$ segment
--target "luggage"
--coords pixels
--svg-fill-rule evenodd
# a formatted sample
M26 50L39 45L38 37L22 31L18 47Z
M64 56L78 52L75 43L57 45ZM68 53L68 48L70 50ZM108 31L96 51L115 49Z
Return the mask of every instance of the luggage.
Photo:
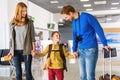
M102 52L104 53L103 56L103 75L99 77L99 80L120 80L120 79L117 75L113 74L112 76L112 68L111 57L116 57L117 55L116 48L111 48L108 52L107 50L103 48ZM109 73L106 73L105 75L105 58L109 58Z
M1 60L1 56L2 57L6 56L9 52L9 49L1 49L0 52L0 58ZM0 63L2 65L10 65L9 61L2 61L0 60Z
M115 80L120 80L120 77L114 74L111 76L111 79L110 79L110 75L107 73L105 74L103 75L105 76L101 76L100 75L99 80Z
M104 54L104 58L109 58L111 54L111 57L116 57L117 55L116 48L111 48L110 51L107 51L107 50L103 48Z
M6 55L2 57L1 56L1 61L10 61L12 59L12 55Z

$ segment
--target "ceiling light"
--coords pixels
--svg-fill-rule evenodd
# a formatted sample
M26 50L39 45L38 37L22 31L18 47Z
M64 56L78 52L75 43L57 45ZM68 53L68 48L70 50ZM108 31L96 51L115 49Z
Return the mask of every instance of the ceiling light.
M65 25L62 23L57 24L60 26L61 26Z
M114 2L116 3L111 3L111 5L119 5L119 2Z
M59 9L60 7L60 9L64 7L62 6L58 6Z
M90 0L79 0L82 2L88 1Z
M87 7L91 7L91 4L85 4L82 6Z
M59 18L59 22L63 22L63 21L62 17L60 20Z
M110 21L112 20L112 18L108 18L105 20Z
M94 4L98 5L101 4L106 4L108 2L104 1L94 1Z
M112 11L113 10L117 9L117 7L111 7Z
M94 9L90 8L92 9L86 9L86 11L92 11Z
M60 3L57 1L50 1L51 4Z

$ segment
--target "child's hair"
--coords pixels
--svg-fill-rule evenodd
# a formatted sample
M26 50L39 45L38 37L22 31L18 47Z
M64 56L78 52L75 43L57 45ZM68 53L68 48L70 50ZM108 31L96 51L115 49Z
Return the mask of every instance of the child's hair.
M54 34L57 33L58 33L60 37L60 33L57 31L53 31L51 36L52 38Z

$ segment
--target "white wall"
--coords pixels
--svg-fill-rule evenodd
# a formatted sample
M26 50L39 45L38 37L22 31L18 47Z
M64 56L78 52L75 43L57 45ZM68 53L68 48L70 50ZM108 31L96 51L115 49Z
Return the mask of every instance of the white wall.
M9 0L0 0L0 49L8 48L7 44L10 43L6 40L8 40L8 35L9 37L8 32L8 14L7 16L8 12L8 8L6 7L8 7L7 2Z
M37 27L46 28L47 30L47 23L51 22L52 20L52 15L54 15L50 12L40 7L29 1L28 4L28 11L29 15L35 17L35 21L34 24L35 22L35 27Z
M58 22L59 22L60 19L63 19L63 17L60 13L56 13L54 14L53 15L53 21Z
M54 30L58 30L58 28L57 23L53 21L53 13L50 12L40 7L29 1L28 4L28 11L29 15L35 17L35 19L34 26L37 27L44 29L45 29L47 30L42 30L43 32L43 37L44 35L43 39L46 40L49 38L49 30L47 28L47 24L51 22L55 24L55 26Z

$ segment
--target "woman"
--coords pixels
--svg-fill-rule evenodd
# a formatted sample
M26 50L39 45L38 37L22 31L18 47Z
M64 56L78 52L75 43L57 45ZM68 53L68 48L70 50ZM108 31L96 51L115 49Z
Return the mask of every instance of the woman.
M28 17L27 11L27 7L26 4L22 3L24 2L19 2L16 7L14 18L12 20L10 26L10 51L8 55L12 55L13 57L14 64L16 71L15 69L16 73L16 80L22 80L22 72L21 63L23 58L25 64L26 80L32 80L31 65L32 60L32 56L34 56L36 50L35 49L35 43L34 28L32 20L31 21Z

